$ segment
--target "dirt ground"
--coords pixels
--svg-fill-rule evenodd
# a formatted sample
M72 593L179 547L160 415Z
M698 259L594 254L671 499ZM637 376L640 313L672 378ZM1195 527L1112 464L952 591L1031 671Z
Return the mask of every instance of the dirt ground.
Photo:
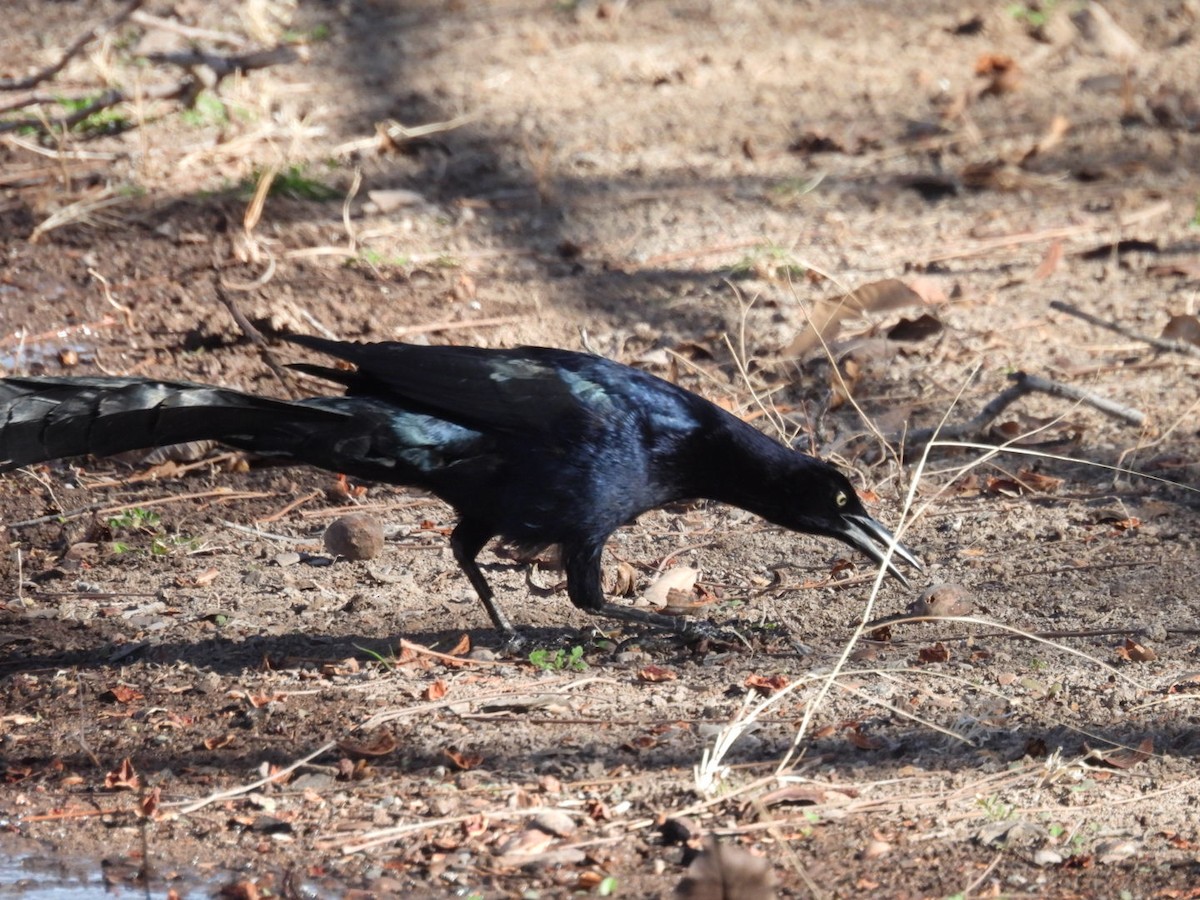
M42 124L83 105L44 103L0 113L33 125L0 135L0 368L10 372L168 375L285 396L315 385L280 382L218 298L217 280L255 326L375 340L584 347L677 381L848 469L871 505L927 562L910 591L891 580L873 597L871 568L830 543L779 531L743 512L706 503L653 512L612 539L606 573L634 601L669 567L694 566L701 612L745 639L688 648L654 634L598 630L568 602L555 568L485 552L486 574L539 653L508 657L446 548L453 512L426 495L212 452L197 463L78 459L0 477L0 857L80 881L183 896L670 897L706 835L722 841L723 878L764 858L781 897L1200 897L1200 526L1200 358L1151 345L1164 332L1196 345L1200 239L1200 4L902 2L307 2L152 3L86 44L53 79L0 99L93 97L119 86L127 100L46 137ZM11 0L0 40L1 79L31 75L125 3ZM331 560L320 539L329 522L356 508L380 517L389 540L370 562ZM186 110L158 88L215 72L213 60L285 43L295 57L223 78ZM966 427L1011 385L1014 371L1053 380L1118 404L1117 411L1039 390ZM903 613L930 587L971 620L861 624ZM917 432L946 423L968 447L930 447ZM846 317L812 334L845 292L862 288ZM752 870L741 887L690 896L767 897ZM1120 335L1049 305L1056 300L1129 330Z

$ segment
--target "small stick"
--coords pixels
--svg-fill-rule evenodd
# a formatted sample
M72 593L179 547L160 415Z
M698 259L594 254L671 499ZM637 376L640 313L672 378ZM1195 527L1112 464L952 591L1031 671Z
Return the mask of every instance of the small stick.
M295 509L322 495L323 491L314 490L289 503L277 511L269 515L254 520L256 524L268 524L279 520Z
M1139 427L1145 424L1145 413L1100 396L1093 392L1057 381L1019 371L1010 374L1007 378L1015 383L990 401L978 414L966 423L944 425L939 428L925 428L913 431L905 436L905 444L910 447L924 444L936 437L949 440L960 440L982 433L983 429L1017 399L1030 393L1039 392L1070 399L1089 405L1105 413Z
M1127 422L1132 425L1139 427L1145 423L1145 414L1139 411L1100 396L1093 392L1057 381L1019 371L1008 375L1009 379L1030 392L1036 391L1081 402L1091 406L1104 413Z
M260 331L245 317L226 290L226 286L218 276L214 279L216 292L219 299L244 334L259 351L265 363L285 386L290 384L289 374L276 360Z
M283 768L245 785L214 793L185 805L178 809L178 814L187 815L213 803L234 798L253 791L269 783L278 781L297 769L309 763L317 757L337 747L337 742L332 741L323 745L313 752ZM173 806L176 804L164 804L164 806Z
M1160 350L1200 357L1200 347L1184 341L1160 338L1144 335L1116 323L1106 321L1065 302L1055 300L1050 303L1051 308L1072 315L1089 323L1113 332L1127 338L1148 344Z

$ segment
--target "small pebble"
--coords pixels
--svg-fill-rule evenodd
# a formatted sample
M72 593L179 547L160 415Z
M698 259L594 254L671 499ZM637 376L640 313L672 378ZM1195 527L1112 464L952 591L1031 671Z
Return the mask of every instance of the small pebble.
M971 615L973 611L973 604L967 589L957 583L940 583L931 586L924 591L918 600L914 601L908 609L909 615L927 617L950 617Z
M536 827L549 834L559 837L567 837L574 833L577 827L575 821L565 812L555 809L548 809L541 812L534 818L533 822Z
M373 559L382 552L384 540L382 524L376 517L365 513L353 513L339 518L329 525L324 534L324 547L332 555L355 561Z

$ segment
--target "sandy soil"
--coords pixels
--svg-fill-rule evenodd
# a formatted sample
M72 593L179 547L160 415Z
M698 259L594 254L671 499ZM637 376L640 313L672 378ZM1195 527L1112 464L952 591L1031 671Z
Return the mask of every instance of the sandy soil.
M143 460L72 460L0 478L0 772L0 855L75 865L122 885L148 876L152 894L255 896L670 896L706 835L767 860L780 897L1195 897L1200 878L1200 677L1197 353L1167 352L1050 307L1058 300L1148 337L1194 324L1200 275L1199 8L1195 2L1061 4L772 2L179 3L145 10L209 32L194 37L130 19L90 44L39 92L77 98L119 85L131 100L52 139L22 132L0 138L0 367L10 372L163 374L287 395L218 298L218 278L254 324L355 338L587 348L676 380L849 469L881 519L896 527L929 564L911 591L889 581L871 604L871 569L828 543L779 531L741 512L705 503L651 513L613 538L607 569L635 600L668 566L694 566L704 615L742 633L746 642L686 648L650 634L601 632L568 602L555 569L486 553L488 579L542 654L507 658L445 546L453 513L430 497L221 454L157 469ZM21 77L55 61L76 36L124 4L13 2L0 43L1 77ZM963 436L975 447L930 448L904 434L978 416L1017 370L1084 389L1145 416L1141 426L1065 396L1031 393ZM292 42L297 59L225 78L189 111L154 94L185 71L158 56L195 48L225 56ZM325 525L356 507L381 518L389 541L371 562L332 561L320 542ZM937 585L975 620L859 625L902 612ZM833 301L865 285L858 312L811 338ZM386 120L433 131L380 139ZM274 187L255 216L254 190L273 169Z

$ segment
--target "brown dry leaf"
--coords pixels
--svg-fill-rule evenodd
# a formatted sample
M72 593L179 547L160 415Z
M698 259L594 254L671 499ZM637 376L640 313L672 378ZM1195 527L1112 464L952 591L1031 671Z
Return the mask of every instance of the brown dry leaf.
M235 743L235 736L230 733L226 733L217 737L207 738L202 742L204 747L209 751L229 747Z
M1021 69L1013 57L1000 53L986 53L977 58L974 70L976 76L988 79L987 83L980 92L980 96L996 96L1018 90L1021 83Z
M818 302L810 318L809 326L794 339L784 353L785 358L800 358L822 344L822 337L826 343L837 335L843 319L869 311L885 311L920 305L924 298L913 289L899 279L885 279L879 281L867 283L842 296Z
M633 595L637 579L637 573L633 566L622 559L618 564L615 579L609 593L615 596L628 597Z
M1139 643L1130 638L1125 638L1123 644L1114 649L1118 659L1128 662L1147 662L1157 660L1157 654L1153 649Z
M448 687L443 679L438 679L425 688L423 692L423 698L427 701L436 701L445 697L448 692Z
M194 576L180 576L175 579L175 586L180 588L203 587L210 585L216 579L220 573L219 569L215 567L211 567Z
M691 592L700 574L698 569L687 566L678 566L662 572L643 593L643 599L651 606L662 608L668 604L668 598L671 591Z
M393 752L398 745L394 735L389 731L381 730L365 741L343 740L338 742L337 746L340 751L351 757L362 758L371 758L384 756Z
M1018 482L1010 478L994 477L988 477L986 481L986 493L996 495L1014 497L1019 497L1023 492L1023 486Z
M144 694L131 686L123 684L119 684L100 695L100 700L125 704L145 699Z
M353 657L349 657L339 661L323 663L321 667L321 674L327 677L332 677L353 675L359 673L361 669L361 665L357 659Z
M856 725L848 730L847 739L856 747L863 750L876 750L881 748L885 745L882 740L870 736L862 732Z
M454 647L446 652L449 656L463 656L467 654L471 651L471 642L468 634L463 633Z
M685 877L676 888L676 895L687 900L773 900L776 896L770 863L765 859L755 856L736 844L722 843L711 837L706 840L706 848L692 862Z
M1118 533L1126 531L1135 530L1141 527L1141 519L1135 516L1132 516L1114 520L1109 523L1113 526L1114 532Z
M121 762L117 770L108 772L105 776L105 788L109 790L125 790L138 791L141 787L140 777L135 770L130 759L126 757Z
M756 691L761 694L769 696L785 688L789 683L788 678L781 674L766 676L751 674L745 679L744 686Z
M651 735L639 735L624 743L622 747L631 752L641 752L652 749L658 745L658 739Z
M676 680L679 675L673 670L656 665L647 665L638 671L637 676L639 681L654 683Z
M943 643L939 642L931 646L921 648L918 652L918 661L923 664L940 663L948 661L951 655L949 650Z
M926 313L915 319L909 319L903 318L887 332L888 339L901 342L917 342L933 336L941 332L944 327L939 319Z
M145 793L139 800L137 807L137 811L138 815L144 818L155 819L158 812L161 796L161 788L156 787Z
M1167 339L1181 341L1200 346L1200 318L1194 315L1173 315L1163 329L1161 337Z
M1117 769L1128 769L1143 762L1153 756L1154 746L1152 738L1145 738L1139 744L1137 748L1122 747L1109 750L1091 750L1084 759L1096 761Z
M1042 281L1048 278L1059 268L1063 255L1063 241L1059 239L1052 242L1041 262L1031 278L1035 281Z
M454 748L444 748L443 754L455 767L461 770L469 770L477 767L483 762L484 758L483 754L466 753L459 751Z
M530 856L543 853L555 840L554 836L538 829L530 828L513 835L501 843L497 849L503 863L505 857L509 857L508 863L522 864L523 860L514 860L510 857Z
M1030 469L1021 469L1018 473L1018 480L1028 488L1037 493L1055 493L1061 486L1064 479L1046 475Z

